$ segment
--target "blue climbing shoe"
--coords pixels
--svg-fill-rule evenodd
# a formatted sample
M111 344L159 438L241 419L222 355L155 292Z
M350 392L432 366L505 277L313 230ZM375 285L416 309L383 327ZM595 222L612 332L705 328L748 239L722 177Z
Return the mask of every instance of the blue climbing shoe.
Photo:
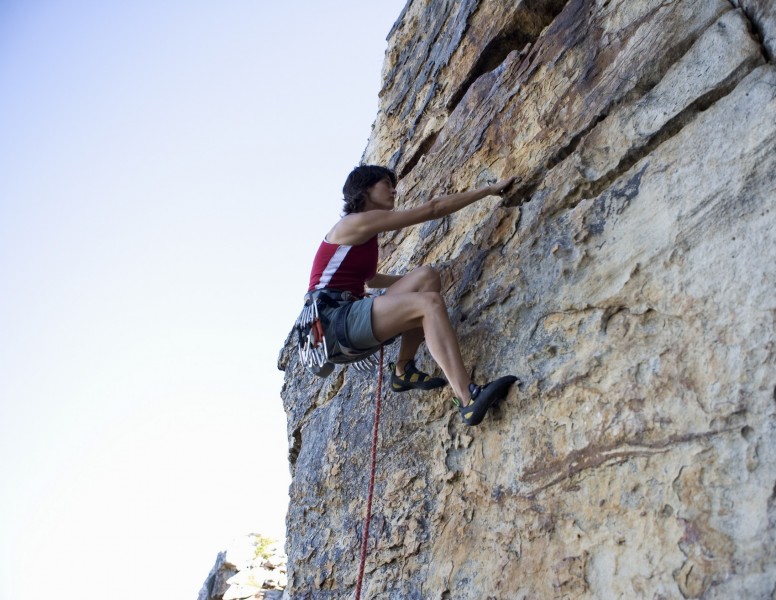
M390 363L391 373L392 371L391 380L392 390L395 392L403 392L415 389L424 390L429 390L438 388L448 384L443 378L433 377L417 369L413 359L406 363L404 374L400 376L396 374L396 368L394 363Z
M513 376L505 376L483 386L479 386L474 384L470 384L470 403L464 407L457 398L453 400L458 406L462 418L465 424L471 426L478 425L483 419L489 408L498 402L506 396L509 388L513 383L517 381L517 377Z

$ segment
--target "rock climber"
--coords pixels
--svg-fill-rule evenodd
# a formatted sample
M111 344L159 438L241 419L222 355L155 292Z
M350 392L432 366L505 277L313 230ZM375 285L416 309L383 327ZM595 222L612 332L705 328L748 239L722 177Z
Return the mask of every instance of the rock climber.
M442 295L439 274L429 266L421 266L404 275L390 275L377 272L378 254L378 234L441 218L489 196L503 193L514 181L514 176L471 191L435 197L417 207L405 210L395 210L397 177L393 171L384 166L360 165L349 174L344 185L344 216L331 228L322 241L314 259L307 295L319 305L329 353L338 352L338 345L354 349L375 347L392 338L402 336L396 363L391 365L391 383L393 391L430 390L446 385L445 379L432 376L418 369L415 363L416 352L424 338L432 356L441 368L452 388L463 420L467 425L478 425L492 404L506 395L509 387L517 378L510 375L482 385L473 384L463 362L457 338L452 327ZM366 295L365 288L386 289L383 295L372 297Z

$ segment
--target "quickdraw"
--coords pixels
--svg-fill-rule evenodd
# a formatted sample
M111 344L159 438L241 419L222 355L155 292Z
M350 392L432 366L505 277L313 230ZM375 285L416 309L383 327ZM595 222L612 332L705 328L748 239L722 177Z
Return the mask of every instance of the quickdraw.
M328 351L318 309L318 303L314 300L305 305L295 324L298 335L298 349L300 361L309 369L315 368L320 369L328 362Z

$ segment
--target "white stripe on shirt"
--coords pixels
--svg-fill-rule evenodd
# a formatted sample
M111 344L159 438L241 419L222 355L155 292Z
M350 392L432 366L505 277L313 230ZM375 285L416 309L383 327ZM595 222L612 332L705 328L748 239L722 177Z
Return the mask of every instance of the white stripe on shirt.
M319 282L315 289L321 289L326 288L352 247L351 245L340 245L332 256L322 274Z

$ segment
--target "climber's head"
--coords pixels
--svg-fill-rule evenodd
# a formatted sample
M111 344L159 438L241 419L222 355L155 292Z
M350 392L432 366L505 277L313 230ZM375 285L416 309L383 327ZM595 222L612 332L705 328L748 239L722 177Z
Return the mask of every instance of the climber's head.
M345 201L344 214L348 214L360 212L364 209L364 204L368 197L369 190L383 180L387 180L391 182L391 187L395 187L397 180L395 173L390 169L386 167L375 165L359 165L349 174L343 187L344 203Z

